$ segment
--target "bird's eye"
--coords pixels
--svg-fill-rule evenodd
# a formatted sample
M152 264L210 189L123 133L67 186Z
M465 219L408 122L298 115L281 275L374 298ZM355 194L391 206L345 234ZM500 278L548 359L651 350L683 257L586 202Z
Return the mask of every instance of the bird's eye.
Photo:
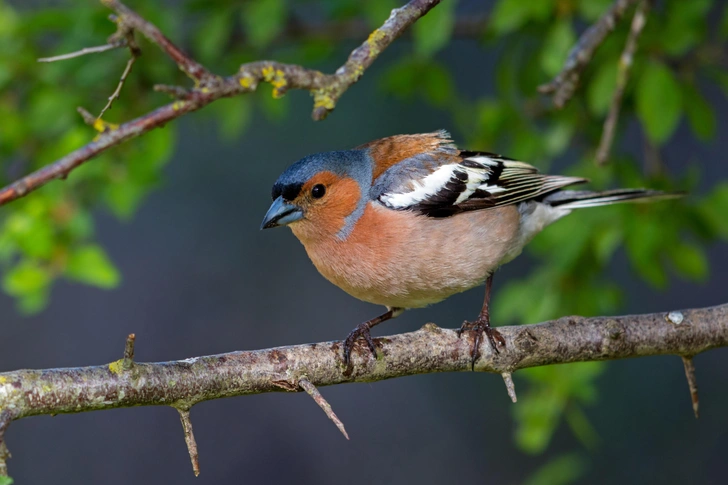
M316 184L312 189L311 193L313 197L314 198L318 199L323 197L326 191L326 190L325 186L321 184Z

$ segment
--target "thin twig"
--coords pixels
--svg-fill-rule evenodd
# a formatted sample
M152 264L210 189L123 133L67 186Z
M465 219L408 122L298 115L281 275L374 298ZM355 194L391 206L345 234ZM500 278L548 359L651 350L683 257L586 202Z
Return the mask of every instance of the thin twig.
M131 71L133 65L137 58L137 55L132 54L128 61L115 90L109 98L107 103L101 111L97 118L101 119L107 110L111 107L113 103L119 96L122 88L128 76Z
M438 4L441 0L412 0L404 6L394 10L383 25L370 34L369 38L353 51L345 63L331 75L297 65L285 64L273 61L257 61L242 65L234 75L225 78L215 75L185 54L160 32L158 28L116 0L102 0L106 4L117 12L118 31L112 37L130 34L131 30L138 31L158 46L177 63L178 67L195 81L195 87L182 99L161 107L145 115L117 126L106 123L94 123L94 127L102 133L93 141L58 160L22 178L0 190L0 205L22 197L55 179L64 178L75 168L112 147L159 127L190 112L195 111L218 99L253 92L262 81L274 85L274 96L283 96L288 89L306 89L314 96L314 108L312 116L315 120L324 119L335 107L342 94L359 80L365 71L388 46L411 25Z
M685 373L689 387L693 411L696 419L699 417L699 403L698 390L695 372L695 368L692 357L688 357L682 356L682 359L684 366Z
M616 131L616 127L621 107L622 100L628 79L638 41L645 25L651 4L650 0L642 0L636 10L632 22L629 35L619 61L617 75L617 81L610 108L608 115L605 121L602 135L596 156L596 163L601 166L607 162L611 149Z
M502 372L502 376L506 386L508 394L513 403L517 403L517 396L515 390L515 386L513 381L511 372Z
M639 0L617 0L599 20L585 31L571 50L561 72L550 82L539 87L539 92L553 95L553 103L558 109L563 108L573 95L579 83L581 73L591 60L598 47L603 43L609 33L613 31L627 9Z
M71 59L93 53L99 53L104 52L125 46L127 41L121 39L120 41L93 47L87 47L74 52L56 56L37 59L37 62L47 63Z
M348 441L349 437L346 431L343 423L337 416L330 405L318 390L311 382L304 378L300 378L298 382L299 386L307 392L325 413L329 419L333 422Z
M196 441L194 435L192 425L190 418L190 413L188 409L184 409L176 408L178 410L183 428L185 439L195 476L199 476L200 472L199 463L199 458Z
M186 75L195 81L204 84L216 77L204 67L186 54L166 37L157 27L117 0L100 0L104 5L113 10L118 14L117 22L126 28L138 31L163 50L179 67Z
M133 360L134 358L134 353L135 335L136 334L132 333L128 335L125 346L123 361L122 365L124 370L128 370L132 368L134 364Z

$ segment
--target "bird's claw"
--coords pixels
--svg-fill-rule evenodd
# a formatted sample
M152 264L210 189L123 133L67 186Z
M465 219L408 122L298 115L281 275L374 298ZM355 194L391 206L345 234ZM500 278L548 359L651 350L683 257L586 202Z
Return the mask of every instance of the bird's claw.
M471 352L471 367L474 371L474 366L480 355L479 347L484 333L488 337L491 347L496 354L500 354L499 347L505 347L506 343L505 339L499 331L491 326L487 321L477 320L473 322L465 321L457 331L458 339L465 331L472 330L474 333L474 343Z
M344 362L347 367L350 363L350 355L352 349L359 338L363 338L366 342L371 352L375 357L377 352L376 347L370 335L370 326L366 322L361 324L360 324L351 331L345 340L343 350Z

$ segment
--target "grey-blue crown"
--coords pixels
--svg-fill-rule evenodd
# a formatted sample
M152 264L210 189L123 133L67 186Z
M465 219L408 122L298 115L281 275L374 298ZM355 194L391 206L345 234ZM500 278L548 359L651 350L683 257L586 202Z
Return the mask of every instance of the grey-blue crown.
M346 150L317 153L307 156L294 163L280 175L273 186L271 198L275 199L280 196L289 201L295 199L300 192L301 188L311 177L322 171L328 171L343 177L351 177L361 184L370 184L371 178L371 167L368 162L368 154L362 150Z

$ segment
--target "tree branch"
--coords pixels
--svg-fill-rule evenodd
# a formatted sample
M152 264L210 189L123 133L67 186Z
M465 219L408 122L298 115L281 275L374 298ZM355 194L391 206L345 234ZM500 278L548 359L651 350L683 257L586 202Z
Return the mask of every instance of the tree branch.
M595 158L597 165L602 165L607 162L615 134L622 101L638 40L646 23L648 13L651 6L651 0L642 0L638 6L633 18L628 38L618 64L617 83L608 114L604 124L602 135Z
M610 9L593 25L584 32L570 52L562 70L552 81L539 87L539 92L546 94L552 94L554 104L558 109L563 108L573 95L579 83L581 73L591 60L598 47L603 43L609 33L614 30L628 8L639 0L616 0Z
M314 98L313 119L322 120L333 110L341 96L360 79L364 72L384 50L411 25L438 4L441 0L412 0L401 8L394 9L386 22L369 35L368 39L351 53L346 62L331 75L297 65L285 64L274 61L258 61L241 65L237 73L225 78L214 74L179 49L155 26L117 0L101 0L118 14L113 18L119 27L112 39L126 36L131 31L137 31L165 52L187 76L195 81L194 89L177 91L184 94L181 99L118 126L99 121L93 125L101 132L93 141L58 160L30 174L0 190L0 205L22 197L53 180L67 177L72 170L104 151L114 146L159 127L185 114L199 109L218 99L253 92L261 82L271 83L274 97L283 96L288 89L308 90ZM167 86L166 91L174 91Z
M237 352L161 363L135 363L127 366L124 359L101 366L39 370L22 370L0 373L0 432L9 421L42 414L74 413L134 406L165 405L186 411L199 402L218 398L277 391L312 392L312 387L355 382L370 382L416 374L470 371L472 339L465 337L459 339L455 330L443 329L429 322L418 331L375 339L379 355L374 359L365 345L356 345L352 357L353 365L347 369L342 363L340 341ZM691 357L709 349L728 346L728 303L714 307L666 313L611 317L567 317L535 325L498 327L506 342L505 348L495 355L486 340L482 345L480 358L474 366L476 371L504 374L507 384L509 375L518 369L544 365L589 361L596 361L669 354Z

